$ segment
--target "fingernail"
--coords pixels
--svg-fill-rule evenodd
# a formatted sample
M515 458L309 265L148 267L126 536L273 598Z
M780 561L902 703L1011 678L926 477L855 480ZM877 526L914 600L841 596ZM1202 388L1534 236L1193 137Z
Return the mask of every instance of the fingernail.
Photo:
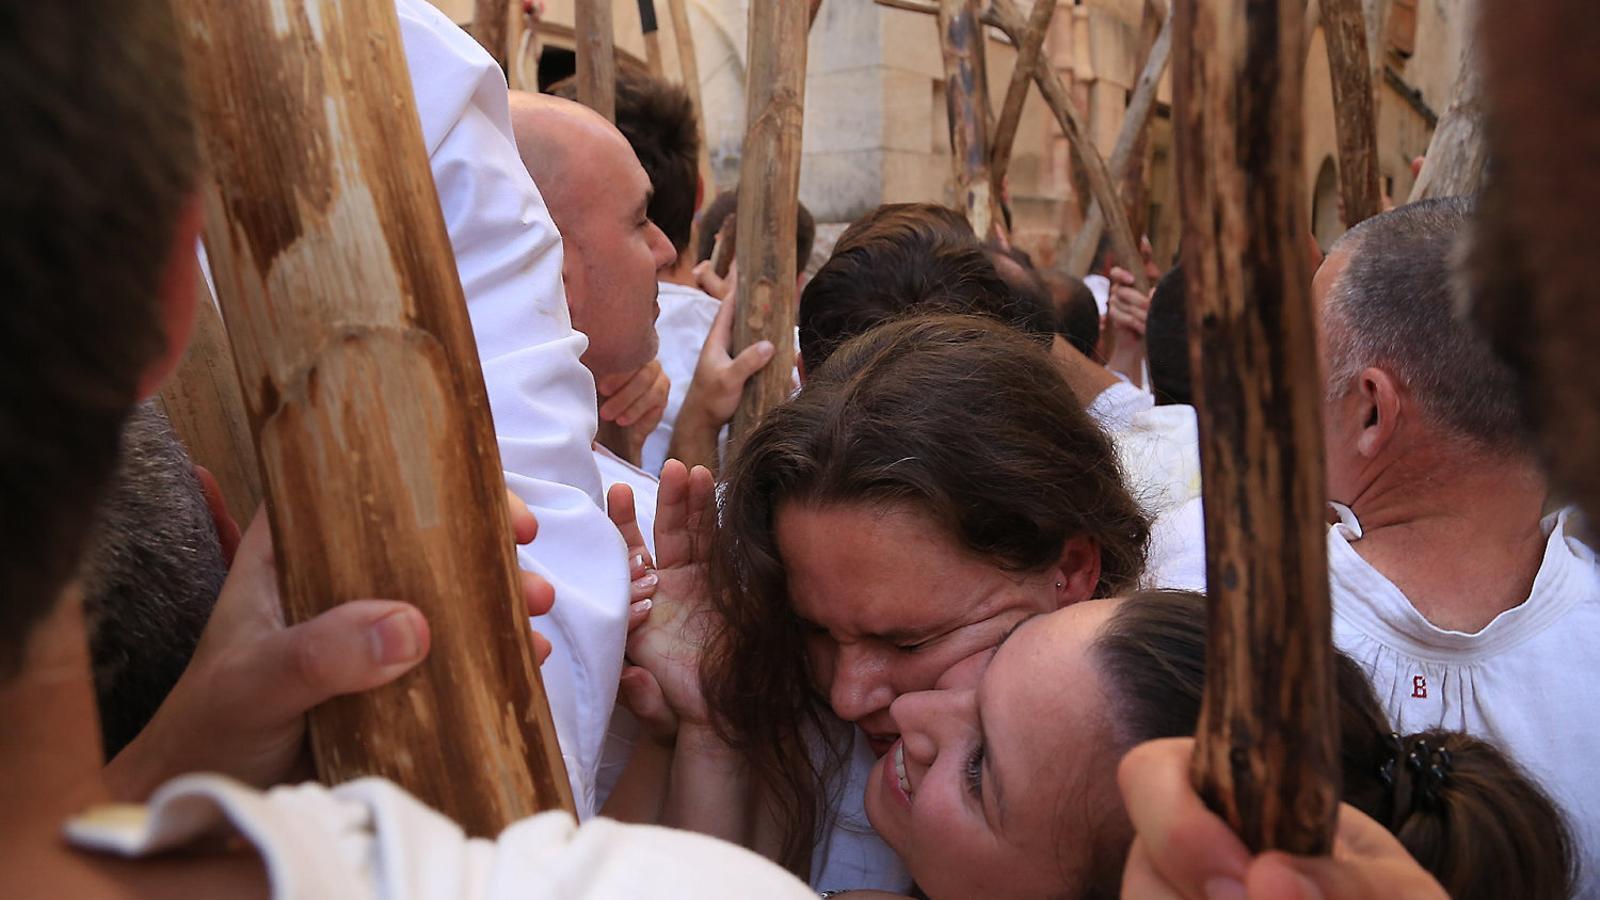
M645 563L645 558L643 553L635 553L630 559L630 565L632 569L640 569L644 567Z
M769 341L762 340L757 345L759 354L765 357L771 357L775 352L775 346Z
M1231 878L1223 876L1210 879L1203 884L1203 894L1207 900L1246 900L1247 895L1244 886L1241 882Z
M635 588L641 590L646 590L655 587L659 581L658 575L653 571L651 571L632 582Z
M399 611L391 614L373 623L369 631L372 643L373 656L378 664L386 666L414 662L421 656L421 647L419 614L412 611Z
M642 614L652 609L653 603L651 598L645 598L630 604L630 615L636 615Z

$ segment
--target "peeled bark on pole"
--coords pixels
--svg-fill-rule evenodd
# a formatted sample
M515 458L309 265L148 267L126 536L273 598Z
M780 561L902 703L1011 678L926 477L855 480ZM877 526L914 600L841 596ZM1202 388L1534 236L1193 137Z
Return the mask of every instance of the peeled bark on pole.
M757 425L766 412L785 401L792 390L791 375L795 351L793 334L796 318L796 232L808 27L807 6L797 2L759 2L749 5L746 133L744 142L735 229L737 234L737 307L733 329L733 354L762 339L773 342L776 356L747 382L731 426L735 445Z
M1001 110L994 129L989 161L993 183L997 191L1004 180L1012 155L1015 137L1032 83L1032 71L1042 53L1051 19L1055 11L1056 0L1035 0L1025 31L1017 46L1017 57Z
M207 468L216 479L231 516L247 522L262 500L259 465L233 357L221 317L211 298L210 288L203 276L197 276L197 307L194 333L179 369L159 393L163 409L194 462Z
M578 101L598 112L610 121L615 121L615 62L614 29L611 0L577 0L575 10L575 34L577 95Z
M1482 190L1489 153L1488 140L1485 130L1486 108L1486 87L1480 55L1479 10L1477 0L1470 0L1462 7L1470 22L1463 44L1454 95L1439 122L1430 141L1423 166L1409 196L1411 202L1427 198L1472 195ZM1585 57L1592 58L1592 47Z
M1383 211L1377 143L1376 98L1367 39L1366 24L1360 0L1321 0L1323 29L1328 51L1338 150L1338 174L1344 211L1343 218L1346 227L1351 227Z
M520 0L474 0L474 15L471 32L503 71L507 71L511 48L510 40L512 7L514 2L520 15Z
M205 162L206 240L260 456L285 607L290 621L302 621L352 598L399 598L417 606L428 620L432 646L424 663L386 688L330 700L310 714L311 743L319 775L330 783L370 774L392 779L478 836L493 836L508 824L543 809L574 807L536 666L507 521L504 481L476 348L424 147L393 0L289 0L271 5L218 0L180 0L186 60Z
M1504 359L1518 372L1523 406L1556 491L1585 508L1591 538L1600 524L1600 385L1592 360L1600 339L1600 318L1591 263L1592 221L1600 196L1600 68L1594 64L1593 48L1600 44L1600 22L1588 0L1544 0L1531 10L1526 3L1490 0L1484 4L1480 47L1486 71L1475 74L1486 90L1494 166L1479 212L1471 252L1465 255L1472 284L1473 316Z
M1116 257L1121 265L1132 273L1139 291L1148 292L1151 286L1145 275L1137 240L1133 235L1125 212L1116 193L1114 184L1104 160L1094 145L1087 128L1059 77L1042 57L1033 68L1034 78L1047 105L1051 110L1069 141L1078 152L1094 198L1105 211ZM1025 26L1012 0L992 0L990 10L992 22L1016 45L1020 45Z
M1321 390L1307 275L1301 157L1301 0L1177 0L1175 31L1187 37L1175 48L1174 109L1191 347L1202 453L1210 612L1206 686L1193 765L1199 791L1255 852L1274 849L1303 854L1326 853L1331 843L1339 796L1339 750L1324 519L1325 482L1320 418Z
M1004 218L989 166L989 140L992 124L987 82L983 27L978 15L977 0L940 0L938 22L946 83L946 96L955 185L967 217L980 240L1005 239Z
M1171 55L1172 40L1172 21L1170 13L1157 34L1131 95L1117 139L1108 162L1111 177L1120 182L1132 171L1134 155L1143 142L1154 109L1157 90ZM1093 257L1105 227L1105 214L1097 197L1092 203L1082 227L1074 238L1066 257L1066 271L1078 278L1087 274L1095 261Z

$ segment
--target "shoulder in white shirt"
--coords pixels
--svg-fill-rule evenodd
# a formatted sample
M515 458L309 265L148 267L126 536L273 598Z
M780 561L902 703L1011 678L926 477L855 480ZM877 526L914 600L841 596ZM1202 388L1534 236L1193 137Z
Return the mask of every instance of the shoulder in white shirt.
M119 805L92 809L66 825L67 840L81 849L140 859L209 843L217 837L239 837L254 848L265 866L273 898L370 898L374 900L511 900L515 898L815 898L813 893L786 871L742 848L694 833L596 819L580 827L566 812L543 813L510 825L494 840L467 837L458 826L388 781L365 778L330 789L312 783L260 792L216 775L189 775L162 786L146 807Z
M1529 597L1474 634L1444 630L1429 623L1391 581L1366 562L1351 545L1362 537L1360 525L1348 508L1335 505L1341 521L1329 531L1328 546L1335 644L1365 668L1396 727L1404 734L1435 728L1464 731L1487 739L1507 752L1547 790L1566 813L1586 865L1579 896L1600 898L1600 711L1592 689L1595 673L1600 671L1600 571L1593 551L1577 539L1576 515L1568 510L1546 517L1547 549Z
M565 762L581 816L593 812L595 772L620 673L626 625L628 571L621 541L602 509L599 477L591 448L597 420L593 378L578 360L588 341L571 329L563 288L561 241L542 199L518 155L510 127L506 83L500 70L472 38L425 0L395 0L431 168L467 302L508 486L528 504L540 522L539 538L518 553L522 565L547 577L556 589L558 603L537 625L555 647L542 672Z

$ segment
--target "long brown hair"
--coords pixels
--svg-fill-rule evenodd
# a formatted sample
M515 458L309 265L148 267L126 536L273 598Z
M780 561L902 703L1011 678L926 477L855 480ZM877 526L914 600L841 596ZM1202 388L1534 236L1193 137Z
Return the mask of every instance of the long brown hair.
M1436 730L1400 737L1393 736L1386 714L1359 666L1342 653L1336 655L1344 800L1388 828L1455 900L1567 900L1578 879L1573 839L1556 805L1518 766L1489 743L1462 733ZM1206 611L1203 597L1188 592L1144 591L1126 598L1098 634L1091 650L1110 690L1120 752L1146 740L1194 734L1204 684ZM1115 847L1102 843L1105 871L1099 874L1101 891L1115 897L1131 835L1124 830ZM1437 774L1429 772L1444 750L1450 760ZM1407 762L1417 752L1418 764Z
M728 741L747 755L755 782L768 790L788 831L783 862L800 871L826 801L819 790L842 765L842 746L818 762L806 741L839 733L811 676L801 627L792 610L774 534L774 515L785 502L909 505L927 516L970 553L1014 572L1041 572L1058 558L1067 539L1086 534L1098 543L1102 566L1096 597L1132 588L1144 565L1149 522L1125 487L1110 441L1079 405L1044 350L1013 330L986 318L932 315L885 324L843 345L790 403L772 412L742 444L724 474L725 495L710 581L726 628L706 656L702 673L707 699Z

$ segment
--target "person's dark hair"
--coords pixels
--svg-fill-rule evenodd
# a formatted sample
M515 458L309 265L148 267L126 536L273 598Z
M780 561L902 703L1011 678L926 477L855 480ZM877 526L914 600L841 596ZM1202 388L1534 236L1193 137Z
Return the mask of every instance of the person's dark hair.
M1186 287L1181 266L1176 266L1163 276L1154 290L1146 323L1146 344L1152 387L1158 403L1192 404L1192 390L1188 334Z
M0 280L8 294L0 309L0 358L8 361L0 381L0 679L14 673L31 630L50 610L75 568L97 504L115 466L120 432L135 403L141 373L164 348L158 306L163 273L179 217L193 189L197 157L177 41L178 26L167 4L148 2L7 3L0 34L0 234Z
M1040 276L1049 291L1054 314L1055 331L1072 346L1090 360L1096 360L1101 326L1098 305L1091 290L1078 278L1051 271L1041 271Z
M1435 730L1400 738L1397 761L1388 718L1359 666L1341 652L1336 655L1336 689L1339 702L1343 799L1391 830L1411 854L1457 900L1492 900L1511 896L1531 900L1566 900L1576 884L1577 863L1573 839L1557 807L1523 771L1489 743L1462 733ZM1116 721L1112 727L1121 752L1150 739L1193 735L1196 729L1205 677L1206 617L1204 598L1188 592L1144 591L1126 598L1103 625L1092 646ZM1404 758L1420 741L1433 750L1444 748L1453 756L1447 776L1435 786L1412 774ZM1129 832L1125 831L1114 858L1125 857ZM1392 786L1379 774L1388 769L1394 773Z
M664 232L680 255L689 247L699 187L697 121L692 101L683 87L643 73L620 69L616 72L615 123L634 151L651 182L653 193L647 209L647 216ZM577 101L576 78L567 78L551 86L548 93L570 100Z
M924 235L930 240L938 239L955 244L979 246L980 242L964 215L955 209L932 203L895 203L881 205L852 223L837 239L834 246L834 254L850 250L858 243L883 233L894 231L904 231Z
M1097 542L1102 566L1096 597L1132 588L1144 565L1149 522L1124 485L1110 440L1076 403L1046 351L1011 329L984 317L947 315L903 319L879 327L844 345L811 377L797 397L769 414L745 440L724 473L725 498L713 553L712 592L725 624L701 668L708 702L733 745L748 754L756 777L780 799L783 821L794 825L786 861L793 863L819 822L819 792L840 760L818 764L807 754L805 735L830 735L827 701L814 687L804 647L805 633L791 607L773 528L776 512L787 503L905 506L920 512L967 552L1012 572L1040 572L1057 559L1067 539L1086 534Z
M800 356L807 375L821 367L841 344L881 323L909 315L937 313L985 315L1005 323L1045 346L1054 334L1047 300L1033 290L1020 290L1008 282L962 220L958 229L937 212L917 216L902 206L878 218L875 213L845 232L833 254L804 287L797 316ZM1024 272L1016 280L1019 284L1029 281Z
M728 217L737 214L737 190L720 192L702 213L696 252L696 261L701 262L711 258L715 248L716 235ZM796 236L797 272L804 270L809 259L815 242L816 230L815 220L803 203L797 203Z
M1454 251L1470 227L1475 204L1468 198L1439 198L1408 204L1365 220L1338 240L1329 255L1343 254L1346 265L1328 291L1322 312L1328 343L1328 392L1341 397L1364 367L1379 366L1390 371L1412 392L1424 417L1443 428L1482 447L1501 451L1526 449L1528 438L1512 371L1493 351L1490 342L1455 313Z
M110 489L99 510L91 539L79 567L105 756L109 760L147 724L188 664L226 577L227 565L209 506L190 459L167 418L152 400L140 407L125 427L120 461Z

